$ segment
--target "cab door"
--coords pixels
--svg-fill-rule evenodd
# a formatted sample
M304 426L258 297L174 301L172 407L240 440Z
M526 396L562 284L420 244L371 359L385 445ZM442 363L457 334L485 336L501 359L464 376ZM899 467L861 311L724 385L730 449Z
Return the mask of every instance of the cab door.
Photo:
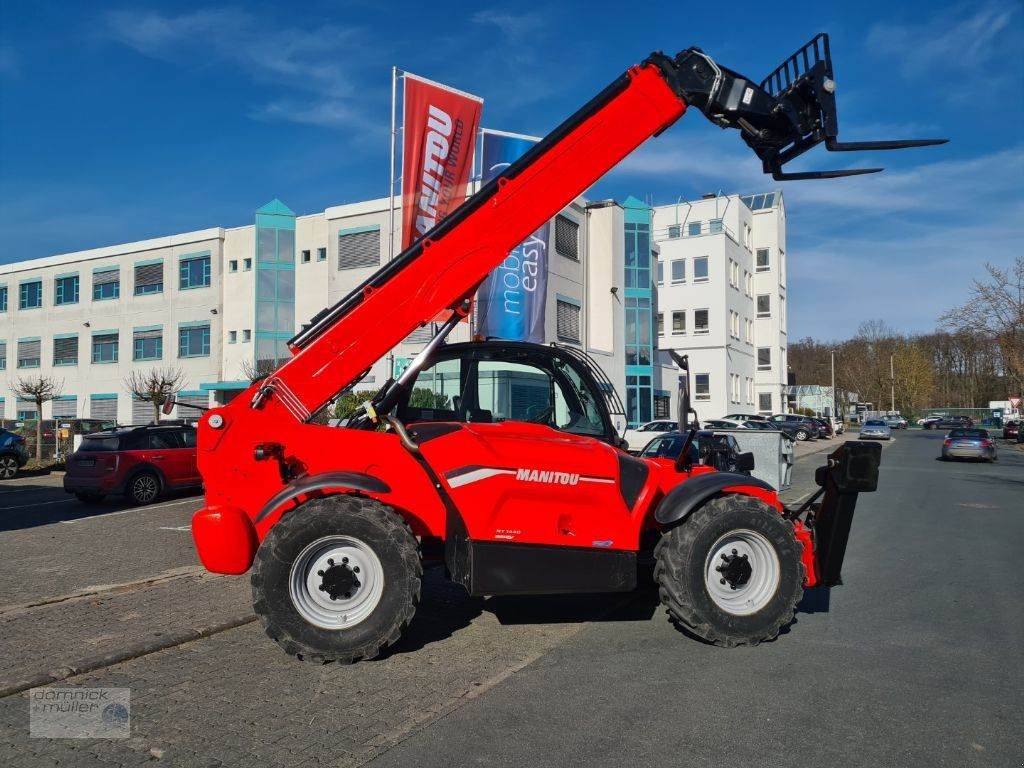
M636 528L620 483L622 452L610 444L610 425L601 398L572 365L550 354L524 345L499 348L467 345L465 355L439 361L419 375L404 413L400 414L420 441L420 449L460 513L471 541L520 545L550 545L606 550L636 549ZM445 421L451 425L439 430L436 421Z

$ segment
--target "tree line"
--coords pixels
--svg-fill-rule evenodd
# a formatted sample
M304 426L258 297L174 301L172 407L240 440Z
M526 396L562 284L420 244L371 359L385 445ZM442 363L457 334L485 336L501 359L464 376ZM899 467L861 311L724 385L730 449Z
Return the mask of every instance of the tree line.
M991 400L1002 400L1024 392L1024 257L1018 257L1009 270L986 264L986 278L973 282L966 302L941 315L935 332L920 334L900 334L879 319L863 323L852 338L838 341L821 341L808 337L789 345L789 364L798 384L830 384L831 354L835 353L835 375L838 405L845 406L845 393L854 393L861 402L871 402L877 410L890 410L894 393L895 409L906 415L931 407L985 408Z

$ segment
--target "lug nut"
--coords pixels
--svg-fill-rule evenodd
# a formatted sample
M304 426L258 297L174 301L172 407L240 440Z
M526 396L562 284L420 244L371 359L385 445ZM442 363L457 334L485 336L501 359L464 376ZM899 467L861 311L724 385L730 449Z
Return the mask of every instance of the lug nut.
M322 591L326 591L326 586L322 584L319 586L319 590Z
M321 577L324 576L324 572L323 570L319 570L318 572L317 570L317 575Z
M342 563L345 564L346 564L350 561L349 560L347 557L343 557L342 559Z
M329 566L333 566L334 564L334 560L330 558L327 561L327 562Z
M726 580L725 578L721 578L719 583L723 585L726 584Z
M737 555L737 549L732 549L731 552L733 556Z
M355 573L359 573L360 572L360 568L357 566L356 565L353 569L354 574Z
M351 593L347 593L349 592L345 593L344 597L347 599L351 597Z

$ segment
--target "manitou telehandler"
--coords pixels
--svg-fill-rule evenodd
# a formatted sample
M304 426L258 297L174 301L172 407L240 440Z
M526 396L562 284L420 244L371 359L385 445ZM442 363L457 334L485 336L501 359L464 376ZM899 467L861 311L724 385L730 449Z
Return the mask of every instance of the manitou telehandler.
M608 410L609 380L581 349L491 340L445 345L445 338L468 313L480 281L514 248L649 137L658 135L693 107L721 127L736 128L776 180L823 178L869 173L880 169L785 173L782 166L822 141L832 151L919 147L942 140L839 143L828 37L820 34L758 84L720 66L696 47L671 57L658 52L631 68L459 208L338 303L322 311L288 343L293 356L226 406L207 411L200 420L198 459L207 497L191 528L204 567L218 573L241 574L250 568L254 607L268 634L289 653L308 659L348 661L372 657L399 638L417 610L424 559L442 558L450 578L474 595L633 591L643 560L653 557L655 578L670 616L689 632L717 645L751 645L774 638L791 619L804 587L838 584L857 493L875 490L880 457L878 444L847 442L818 471L820 504L789 510L780 503L774 488L750 476L695 464L686 445L677 460L636 460L623 450ZM357 417L338 427L313 423L313 418L408 334L442 316L437 334L397 380L388 380ZM692 441L686 372L682 370L679 424ZM427 408L410 394L426 388L436 395Z

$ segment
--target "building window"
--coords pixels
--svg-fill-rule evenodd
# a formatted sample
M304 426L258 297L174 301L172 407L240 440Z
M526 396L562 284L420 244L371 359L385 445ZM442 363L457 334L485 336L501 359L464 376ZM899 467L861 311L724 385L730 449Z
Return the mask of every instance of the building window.
M137 361L158 360L162 359L162 327L136 328L133 334L133 360Z
M716 233L721 233L723 230L723 223L721 219L712 219L709 223L709 232L713 234Z
M164 267L163 260L137 263L134 268L134 295L138 296L158 294L163 292L163 283Z
M632 366L650 366L652 361L653 345L651 333L652 318L651 305L651 299L644 297L627 297L625 301L625 346L626 364Z
M772 413L772 393L758 393L758 403L759 413L766 415Z
M119 336L117 332L96 334L92 338L92 363L114 363L118 362L119 352Z
M664 263L659 260L656 266L656 279L658 285L663 285L664 281Z
M318 262L322 261L326 261L327 257L327 247L319 247L317 250L317 260Z
M705 256L701 257L696 257L694 260L694 282L705 282L709 280L708 263L708 257Z
M651 251L649 225L645 223L626 223L624 227L625 233L625 287L632 288L649 289L651 285L650 274Z
M687 235L692 236L701 235L701 222L690 222L687 226Z
M770 317L770 295L766 294L761 294L756 297L757 313L757 317L762 318Z
M5 340L0 343L0 370L7 370L7 344ZM0 407L0 419L3 415L2 407ZM2 406L2 399L0 399L0 406Z
M377 267L380 262L380 231L378 227L368 231L339 232L338 241L338 269L342 270L372 267Z
M770 270L770 256L769 249L765 248L760 248L756 250L756 259L755 266L756 272L765 272Z
M753 322L749 320L745 320L745 340L748 344L753 342Z
M729 312L729 331L730 337L739 338L739 315L735 311L731 310Z
M41 359L41 340L37 338L19 340L17 350L17 368L39 368Z
M301 263L309 263L311 260L311 250L301 250Z
M656 323L657 321L657 336L664 336L664 313L658 313Z
M119 298L119 268L102 269L93 273L93 301L111 300Z
M55 305L74 304L79 302L79 275L71 275L56 278L54 283L55 287Z
M673 284L682 283L686 281L686 263L684 259L680 259L671 261L671 280Z
M0 312L7 312L8 308L8 290L7 286L0 286Z
M243 262L243 271L250 271L252 268L252 258L245 258Z
M709 309L699 309L694 311L694 333L698 335L709 334Z
M228 335L228 343L233 344L237 342L237 331L231 330Z
M238 260L229 260L228 264L229 268L229 272L233 273L238 271Z
M577 261L579 260L578 243L578 235L579 225L574 221L562 215L557 215L555 222L555 240L556 252L563 256Z
M180 282L179 289L184 290L211 286L211 261L209 253L202 255L185 257L181 259L179 267Z
M670 396L655 394L653 400L654 410L653 417L656 419L665 419L670 417L670 410L671 404Z
M685 311L674 311L672 314L672 335L681 335L686 333L686 315Z
M628 426L635 427L651 420L652 406L652 377L648 375L626 375L626 383L627 401L626 405Z
M752 296L752 274L748 271L744 270L744 291L747 296L750 297Z
M78 354L79 342L77 334L68 336L58 336L54 337L53 348L53 366L73 366L78 364Z
M761 347L757 349L757 366L758 370L771 370L771 348L767 347Z
M710 400L710 374L706 373L697 373L694 378L695 383L694 400Z
M210 356L211 333L209 324L204 324L179 328L179 335L178 356L182 358Z
M676 224L668 226L668 238L672 239L681 237L681 225Z
M242 343L246 343L251 341L251 329L243 329L242 334Z
M42 307L42 280L37 280L20 284L20 297L19 308L23 310L25 309L38 308Z
M557 298L556 303L556 330L557 338L561 340L580 343L580 306Z
M786 301L784 296L780 296L779 301L779 318L780 326L785 327L786 323Z

